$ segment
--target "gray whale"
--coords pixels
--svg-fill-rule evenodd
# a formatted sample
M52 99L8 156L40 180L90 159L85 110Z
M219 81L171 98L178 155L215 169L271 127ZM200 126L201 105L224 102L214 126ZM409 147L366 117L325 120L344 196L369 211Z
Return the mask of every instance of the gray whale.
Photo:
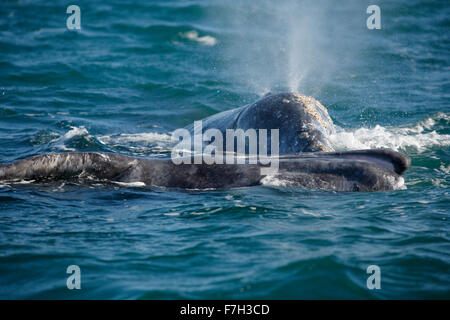
M191 189L229 188L259 185L271 179L281 180L283 185L312 189L343 191L381 191L398 189L404 184L401 175L410 165L410 159L403 154L390 150L366 150L339 152L334 151L327 137L334 130L333 123L325 107L313 98L293 93L283 93L266 96L250 105L217 114L203 120L204 128L216 128L220 130L235 128L245 129L250 128L280 128L279 169L273 177L261 174L262 164L193 164L174 164L171 159L130 157L118 154L90 152L84 153L63 153L39 155L12 163L0 164L0 181L13 182L28 180L39 182L48 182L61 180L82 182L99 181L125 183L143 182L146 186ZM186 128L192 131L192 125Z

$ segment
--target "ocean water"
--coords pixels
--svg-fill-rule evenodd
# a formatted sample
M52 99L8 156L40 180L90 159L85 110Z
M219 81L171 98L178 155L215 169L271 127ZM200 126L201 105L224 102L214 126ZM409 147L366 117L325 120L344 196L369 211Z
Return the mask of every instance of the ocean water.
M170 133L196 120L255 101L267 92L295 91L315 97L325 105L339 130L331 139L338 150L390 148L411 156L412 167L404 174L406 190L372 193L341 193L307 190L271 185L225 190L189 191L103 185L78 185L69 183L0 185L0 298L5 299L242 299L337 299L450 298L450 195L450 7L448 1L264 1L224 0L148 1L22 1L3 1L0 8L0 162L8 162L43 153L75 151L115 152L128 155L168 157ZM81 8L81 30L66 29L66 8L73 3ZM368 30L366 7L376 3L381 9L381 30ZM78 265L81 270L81 290L67 290L67 266ZM366 283L370 264L381 267L381 289L368 290Z

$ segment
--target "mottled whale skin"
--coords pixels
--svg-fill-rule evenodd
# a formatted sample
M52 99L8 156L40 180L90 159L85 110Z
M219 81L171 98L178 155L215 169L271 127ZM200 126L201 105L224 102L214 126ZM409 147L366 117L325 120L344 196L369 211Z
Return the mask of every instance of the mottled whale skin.
M193 164L174 164L171 159L151 158L135 158L118 154L90 152L86 153L64 153L39 155L12 163L0 164L0 181L13 182L28 180L39 182L49 182L61 180L82 182L99 181L123 183L142 183L146 186L191 189L231 188L258 185L266 180L275 179L281 180L285 185L317 190L350 191L382 191L399 189L404 183L401 174L410 166L410 159L403 154L390 150L366 150L339 152L334 151L327 137L334 130L332 121L325 107L313 98L291 93L267 95L253 104L214 115L203 120L204 131L208 128L216 128L220 130L232 129L265 128L269 129L280 128L280 145L279 168L276 174L269 176L261 174L262 164Z

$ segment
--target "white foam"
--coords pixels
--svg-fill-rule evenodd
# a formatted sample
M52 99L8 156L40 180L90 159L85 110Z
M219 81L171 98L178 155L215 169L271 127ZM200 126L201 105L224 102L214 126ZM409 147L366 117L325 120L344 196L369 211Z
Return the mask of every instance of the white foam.
M180 33L180 36L189 40L197 42L203 45L209 46L213 46L216 45L217 41L217 39L211 36L207 35L200 37L199 36L198 32L194 30L192 30L184 33Z
M125 148L132 152L136 154L147 154L145 155L153 154L157 154L170 152L171 150L172 143L170 134L164 134L153 132L148 133L142 133L132 134L124 133L117 135L108 135L96 136L97 140L101 143L109 147L114 148L118 147Z
M446 166L443 164L441 164L439 170L440 168L440 171L446 174L446 175L450 173L450 165Z
M100 142L105 144L112 143L139 142L145 144L160 144L164 145L171 141L171 135L167 134L153 133L147 133L129 134L123 133L117 136L108 136L110 135L98 136L97 138Z
M128 144L132 143L136 143L143 146L156 146L165 149L171 144L171 135L151 132L149 133L144 133L132 134L124 133L117 135L106 135L94 136L101 144L107 145L118 146L116 145L124 146L130 149L139 149ZM75 151L75 149L67 147L65 143L69 140L75 137L86 137L88 140L94 138L84 126L76 127L72 126L70 130L63 135L52 140L52 142L55 142L60 149L68 151Z
M372 128L344 129L336 126L336 133L329 136L332 146L337 150L352 150L361 149L388 148L398 151L413 148L420 153L434 146L450 146L450 135L444 134L440 134L435 131L437 125L437 121L442 120L449 121L450 117L448 114L440 113L435 116L427 118L412 126L398 127L385 127L378 125Z
M438 188L447 188L448 186L448 184L447 184L445 179L441 179L437 178L435 179L431 179L431 181L433 185L434 186Z
M432 184L437 187L441 188L445 188L449 187L450 183L449 184L450 181L448 177L450 170L450 165L446 166L441 162L440 168L432 170L434 171L433 179L431 179Z
M391 176L387 176L386 178L392 186L393 190L406 190L407 188L405 184L404 178L400 176L400 177L395 178Z

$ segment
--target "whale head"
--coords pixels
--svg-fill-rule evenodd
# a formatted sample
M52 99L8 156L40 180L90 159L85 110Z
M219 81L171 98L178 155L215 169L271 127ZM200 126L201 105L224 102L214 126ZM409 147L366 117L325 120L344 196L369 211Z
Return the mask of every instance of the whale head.
M234 127L243 129L254 128L279 129L279 154L306 152L332 152L334 150L329 139L329 135L335 132L334 124L325 107L318 101L311 97L297 93L279 93L275 94L269 94L252 104L244 107L235 124Z

